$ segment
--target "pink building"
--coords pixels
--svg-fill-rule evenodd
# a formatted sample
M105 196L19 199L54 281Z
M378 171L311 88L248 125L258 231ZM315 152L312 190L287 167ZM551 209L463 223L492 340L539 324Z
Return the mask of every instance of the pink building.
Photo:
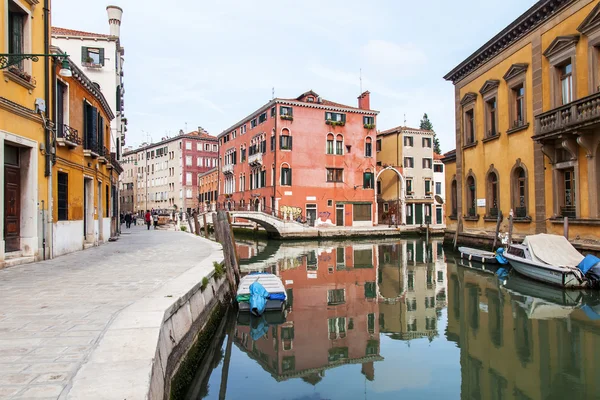
M305 220L312 225L362 226L372 226L374 222L374 195L376 119L378 112L370 109L370 93L365 91L358 99L358 107L353 107L326 100L313 91L309 91L293 99L274 99L218 135L220 147L219 203L226 207L259 209L269 213L275 213Z

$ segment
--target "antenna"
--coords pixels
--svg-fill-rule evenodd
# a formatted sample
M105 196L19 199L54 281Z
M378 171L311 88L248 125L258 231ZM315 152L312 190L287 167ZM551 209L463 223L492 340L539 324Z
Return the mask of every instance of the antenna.
M361 95L363 93L362 86L362 68L359 69L359 75L360 87L360 91Z
M406 128L406 115L404 112L404 125Z
M187 126L187 122L185 122L185 130L186 134L188 130Z
M276 98L275 97L275 89L276 88L272 87L272 99Z

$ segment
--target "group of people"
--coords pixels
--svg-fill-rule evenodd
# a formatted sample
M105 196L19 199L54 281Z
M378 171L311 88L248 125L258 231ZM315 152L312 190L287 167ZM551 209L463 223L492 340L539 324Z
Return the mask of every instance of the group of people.
M146 210L146 212L144 215L144 221L147 226L148 231L152 224L156 230L158 224L158 213L156 212L151 213L150 210ZM128 230L132 224L136 226L137 215L133 213L128 213L124 214L121 214L121 223L125 223Z

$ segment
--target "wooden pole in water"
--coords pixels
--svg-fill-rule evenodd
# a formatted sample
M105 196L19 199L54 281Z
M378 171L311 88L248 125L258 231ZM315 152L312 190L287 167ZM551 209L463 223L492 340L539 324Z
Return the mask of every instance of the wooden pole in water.
M563 228L564 232L564 236L568 241L569 235L569 219L566 215L564 218L564 224Z
M195 231L195 234L199 236L200 234L201 236L201 231L198 218L198 214L197 211L194 210L192 215L193 215Z
M207 217L205 212L203 215L204 230L205 232L205 238L208 238L208 230Z
M226 399L227 384L229 368L231 357L232 343L233 339L232 338L234 329L233 328L233 324L228 323L227 336L227 344L224 358L222 371L221 378L221 382L219 394L219 399L222 400Z
M456 250L457 249L459 232L461 223L461 216L457 216L458 220L457 221L455 234L453 246L454 250Z
M191 216L186 211L186 215L185 213L187 219L191 234L192 233L194 233L194 230L192 225Z
M498 238L500 226L502 219L502 211L500 210L498 210L497 222L496 226L495 235L493 243L492 250L493 251L495 250Z
M213 212L213 224L215 231L215 236L218 242L222 244L223 248L225 266L225 270L230 287L233 300L235 298L237 290L233 272L233 267L231 263L231 257L229 256L231 251L227 245L228 241L224 241L221 239L225 237L222 224L219 223L217 214Z
M225 260L229 263L228 265L235 275L236 281L236 285L239 280L240 274L239 275L238 259L235 245L228 218L228 213L222 210L217 212L217 220L216 222L219 226L219 242L222 244L225 257Z
M508 236L508 245L510 246L512 243L512 239L513 221L513 211L511 208L509 215L509 220L508 227L509 225L508 231L509 229Z

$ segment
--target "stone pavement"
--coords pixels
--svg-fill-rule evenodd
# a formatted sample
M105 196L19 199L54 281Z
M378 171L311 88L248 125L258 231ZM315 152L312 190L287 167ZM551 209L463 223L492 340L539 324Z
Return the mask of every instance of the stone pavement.
M188 233L156 230L147 231L145 227L133 227L125 231L118 241L60 257L53 260L3 269L0 273L0 399L49 399L66 398L74 376L100 340L103 334L121 310L179 276L210 255L213 250L202 241Z

